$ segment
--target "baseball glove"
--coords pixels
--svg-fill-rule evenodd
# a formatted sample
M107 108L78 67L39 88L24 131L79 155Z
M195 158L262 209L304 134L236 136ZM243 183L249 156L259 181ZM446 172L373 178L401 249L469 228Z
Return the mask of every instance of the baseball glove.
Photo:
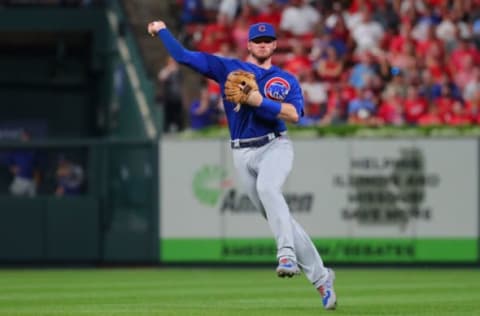
M244 104L248 103L248 99L252 92L260 90L255 79L255 75L253 73L242 70L237 70L229 73L226 81L224 90L227 100L236 104L237 104L237 108L240 104Z

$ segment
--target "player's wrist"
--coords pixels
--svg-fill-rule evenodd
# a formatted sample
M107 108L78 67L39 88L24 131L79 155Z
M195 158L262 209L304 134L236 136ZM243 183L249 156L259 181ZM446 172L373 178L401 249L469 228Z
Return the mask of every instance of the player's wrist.
M253 91L248 97L248 104L258 107L261 106L262 103L264 99L262 95L261 95L259 91Z
M260 105L259 105L261 109L268 113L272 118L276 118L279 114L281 111L282 106L281 103L267 98L263 98L263 99Z

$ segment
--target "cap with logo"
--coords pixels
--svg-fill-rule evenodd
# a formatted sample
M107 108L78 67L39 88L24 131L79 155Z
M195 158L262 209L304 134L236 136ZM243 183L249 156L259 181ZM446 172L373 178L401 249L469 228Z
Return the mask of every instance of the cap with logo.
M251 41L257 38L264 37L269 37L275 39L276 39L275 31L274 26L268 23L257 23L252 25L251 24L249 31L249 41Z

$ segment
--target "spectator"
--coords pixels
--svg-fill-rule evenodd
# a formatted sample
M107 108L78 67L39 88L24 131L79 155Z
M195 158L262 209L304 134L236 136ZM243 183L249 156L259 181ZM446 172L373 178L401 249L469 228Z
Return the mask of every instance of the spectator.
M264 22L272 24L276 29L279 29L280 22L284 4L280 1L276 0L271 0L268 5L261 9L258 13L256 17L256 21L254 22Z
M303 72L307 69L312 68L312 64L310 58L309 58L307 49L302 41L292 40L292 51L289 55L284 63L284 70L294 75L298 78L301 72Z
M348 106L350 102L354 99L356 95L356 91L352 86L348 85L347 81L342 78L339 81L332 84L330 89L327 101L327 114L321 119L320 125L333 124L337 125L346 123L348 118Z
M426 33L424 37L420 38L414 38L416 42L416 47L415 51L416 51L418 57L423 58L424 58L432 46L436 46L440 53L443 53L443 48L444 46L442 42L436 37L435 30L434 26L429 24L426 28Z
M331 36L330 45L334 46L336 50L339 57L343 59L351 57L355 44L350 32L347 27L343 16L339 16L339 17L334 25L330 30Z
M321 80L329 82L338 81L343 71L343 65L342 61L338 57L337 52L333 46L329 46L326 50L326 58L319 61L316 68L317 74Z
M359 95L351 101L348 106L348 123L356 125L374 125L377 121L374 117L376 113L376 105L374 102L374 96L372 91L367 88L364 88L359 91Z
M241 4L239 0L222 0L219 5L217 19L219 19L224 21L228 24L232 24L234 21L238 13L241 9Z
M190 107L189 113L190 117L190 127L194 130L200 130L217 124L219 119L221 98L217 93L211 93L211 92L209 87L215 84L219 90L219 85L209 79L207 80L202 80L199 98L193 101Z
M421 116L426 114L428 110L428 103L426 99L420 95L418 88L414 86L409 86L407 93L407 97L404 103L404 110L405 120L407 124L414 125L418 125L418 121Z
M405 0L403 1L396 1L393 3L400 4L399 9L398 7L396 11L401 13L402 14L406 13L409 10L413 10L419 13L425 13L427 9L425 5L424 0Z
M408 83L406 82L405 77L403 71L397 68L392 68L391 71L392 75L392 79L385 87L385 93L390 93L391 90L396 96L397 96L403 99L405 99L407 94Z
M354 65L351 71L349 80L351 85L356 89L360 89L366 86L371 79L375 74L373 55L369 52L363 52L359 57L359 62Z
M55 196L63 196L78 195L82 193L83 186L84 182L84 171L82 167L66 158L65 156L61 155L59 158L58 165L56 171L57 186L55 192Z
M216 21L211 23L207 24L203 30L201 38L197 45L196 49L212 54L217 53L220 49L221 45L227 42L232 43L231 32L231 25L225 16L219 15Z
M428 109L428 111L419 117L417 121L419 127L420 126L432 126L441 125L442 121L437 107L434 103L430 103Z
M480 124L480 88L476 90L475 90L473 95L466 101L466 107L467 107L470 114L472 124Z
M232 41L238 54L238 57L241 58L245 57L248 53L247 49L248 37L248 33L250 24L252 24L251 17L251 13L248 9L243 9L237 19L233 22L232 29Z
M305 112L305 116L301 118L300 125L316 125L319 120L324 116L326 112L327 100L327 84L320 81L316 80L314 71L310 68L308 68L300 75L299 79L304 95L305 104L304 108Z
M413 41L408 40L404 42L399 51L394 50L388 55L388 59L391 65L392 66L397 68L403 71L408 74L414 72L418 67L418 60L415 54L415 49Z
M163 103L164 117L163 128L164 132L182 131L185 127L183 109L182 79L182 75L178 63L168 55L166 63L162 69L158 73L158 79L161 85L161 94L159 97Z
M452 94L451 86L446 82L441 85L441 95L436 98L435 102L438 109L438 113L443 123L448 124L450 120L453 111L453 107L454 103L458 100Z
M468 108L464 106L463 102L459 100L454 100L451 106L450 110L444 117L444 123L451 126L468 125L471 123L471 116Z
M21 148L12 151L8 156L7 161L8 161L9 169L14 177L9 188L11 194L15 196L19 196L34 197L37 192L37 188L40 178L38 167L38 156L35 150L31 148ZM27 143L31 141L31 136L29 132L25 130L22 130L20 136L20 142Z
M451 73L455 73L459 69L460 69L464 66L463 62L466 57L469 56L472 58L474 64L480 64L480 52L471 40L467 38L463 38L458 44L452 51L448 60L448 71Z
M441 40L447 45L452 41L456 40L456 35L458 31L456 23L456 13L451 11L445 11L443 15L442 21L437 25L435 30L437 38Z
M384 30L391 29L395 29L399 25L400 19L397 13L394 9L392 4L385 1L379 1L376 5L376 9L373 14L373 19L381 24Z
M444 55L441 47L437 42L429 47L427 52L422 61L424 63L423 66L427 68L433 78L436 82L440 81L445 74L447 74L447 69L444 62Z
M202 0L182 0L182 6L180 18L182 25L194 24L199 23L207 23L207 17L204 9Z
M319 24L321 16L320 16L319 12L304 0L291 0L289 5L283 10L280 23L280 30L284 32L286 36L292 36L299 37L303 39L309 39L313 38L315 30Z
M471 56L467 55L463 60L462 63L462 67L456 71L453 75L453 79L456 85L463 91L468 83L474 79L479 68L474 66L475 65Z
M467 83L464 90L463 97L465 100L470 101L476 98L476 97L480 92L480 66L476 66L474 67L473 68L473 75L472 77Z
M355 52L356 54L364 52L368 50L379 48L384 35L384 30L381 24L375 21L371 17L371 13L367 10L363 10L362 15L362 19L360 23L358 23L352 31L352 36L355 41L356 47Z
M388 46L388 51L392 53L398 53L403 51L403 47L405 43L409 42L412 45L414 45L414 39L413 39L411 34L412 28L413 27L411 23L404 23L402 24L401 24L399 29L397 32L391 39Z
M379 117L381 124L392 125L400 125L404 124L403 105L403 100L395 90L385 90L383 101L380 106L378 110L377 116Z

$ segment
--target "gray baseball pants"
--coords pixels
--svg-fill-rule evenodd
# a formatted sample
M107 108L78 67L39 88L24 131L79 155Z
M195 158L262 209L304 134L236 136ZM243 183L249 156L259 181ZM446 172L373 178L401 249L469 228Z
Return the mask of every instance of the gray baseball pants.
M276 241L277 249L277 259L288 257L297 262L309 281L317 288L325 282L328 273L318 252L312 241L300 224L293 218L282 192L282 188L292 168L294 153L291 141L287 136L281 136L260 147L237 148L232 150L234 163L240 181L247 194L257 209L261 211L266 218Z

